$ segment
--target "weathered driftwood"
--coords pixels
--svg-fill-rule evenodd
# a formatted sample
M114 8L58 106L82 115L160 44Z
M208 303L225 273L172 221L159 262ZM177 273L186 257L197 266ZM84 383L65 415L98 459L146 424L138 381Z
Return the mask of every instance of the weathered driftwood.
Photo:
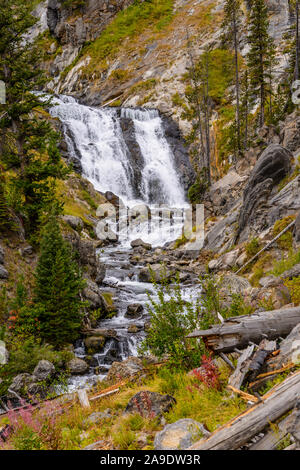
M255 345L251 345L243 351L238 360L237 365L237 366L234 372L230 377L228 381L228 385L237 389L240 389L249 370L252 354L253 356Z
M256 392L268 382L273 380L279 374L288 370L295 368L295 364L291 363L290 363L285 366L279 369L275 370L265 373L259 375L254 382L250 382L248 386L249 388L252 392Z
M225 425L218 429L206 440L202 439L189 448L192 450L232 450L237 449L246 443L253 437L262 431L270 422L274 422L294 407L297 401L300 390L300 371L285 379L286 380L276 386L268 393L262 397L262 401L258 403L235 418Z
M257 350L254 354L250 363L249 368L248 381L254 381L257 376L264 366L265 362L272 352L276 351L277 345L276 341L270 341L264 338L259 345Z
M273 340L279 337L287 336L296 325L300 323L300 307L282 309L229 318L221 324L213 326L207 330L196 330L192 333L188 335L188 338L198 337L202 337L205 343L207 348L216 352L232 352L236 348L243 349L248 346L250 342L259 343L265 335L269 340Z
M291 415L289 415L278 423L276 428L271 429L265 434L263 438L253 444L249 448L249 450L275 450L280 443L289 433L288 428L289 424L291 420Z
M237 394L242 398L248 402L256 403L260 400L255 396L250 394L242 391L230 385L227 385L227 388Z
M296 363L300 362L300 323L295 327L294 327L290 333L280 344L280 351L278 355L271 359L268 363L268 370L272 372L272 369L278 369L285 365L289 363Z

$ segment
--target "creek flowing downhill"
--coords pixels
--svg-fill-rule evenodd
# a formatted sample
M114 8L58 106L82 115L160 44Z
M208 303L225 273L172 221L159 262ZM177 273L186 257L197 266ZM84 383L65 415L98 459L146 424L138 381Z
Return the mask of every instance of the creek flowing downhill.
M73 160L80 161L83 174L101 194L110 191L119 197L128 208L144 203L152 209L151 231L147 222L125 236L120 235L117 245L106 246L99 254L101 262L106 265L106 276L103 282L102 292L106 290L113 294L114 303L119 313L113 318L100 321L98 328L105 328L116 331L118 340L111 338L106 343L103 351L93 356L90 373L83 377L73 377L70 381L70 390L91 384L104 377L113 362L138 355L138 346L145 334L145 324L148 318L146 308L137 318L131 319L126 317L127 306L131 304L140 304L145 307L148 300L147 291L155 294L152 284L139 282L139 272L143 265L133 265L130 261L131 250L130 243L133 239L140 238L156 247L161 247L181 235L183 222L181 209L186 206L184 191L174 161L174 156L165 135L162 119L157 110L94 108L79 104L73 97L61 96L53 100L54 105L50 110L52 116L59 118L62 124L68 151ZM139 151L140 159L134 160L130 146L125 141L122 126L123 121L129 122L133 130L135 142ZM173 228L157 223L159 210L154 208L159 204L163 204L165 208L174 208ZM84 358L86 354L83 341L79 341L74 351L78 357ZM192 293L193 287L185 287L184 295L188 299ZM135 332L129 333L133 326Z

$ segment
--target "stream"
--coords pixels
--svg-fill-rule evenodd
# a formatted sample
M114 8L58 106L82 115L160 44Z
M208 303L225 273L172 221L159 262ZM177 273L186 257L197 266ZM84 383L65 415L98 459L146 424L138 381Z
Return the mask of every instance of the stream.
M114 330L116 337L108 339L102 352L94 354L89 374L82 376L72 376L69 381L69 390L92 385L104 378L113 362L124 360L130 356L138 356L138 347L145 335L145 325L150 320L146 306L149 300L147 292L156 295L152 284L140 281L140 271L146 264L132 263L132 256L135 252L131 247L131 242L139 238L152 245L152 250L147 256L152 256L153 252L181 236L184 222L184 211L188 206L185 197L185 191L180 179L180 169L176 167L174 155L165 135L162 119L157 110L133 109L92 108L78 103L73 97L61 96L54 99L54 105L50 110L52 116L60 118L71 159L80 162L83 175L94 185L95 189L104 193L109 191L121 198L123 205L131 210L142 205L151 211L151 218L128 227L125 223L123 230L119 230L118 243L106 246L98 252L101 263L106 264L106 273L101 292L108 292L112 295L118 314L112 318L100 321L96 328ZM126 317L127 307L132 304L139 304L145 308L133 318ZM75 349L76 356L84 359L86 355L83 340L76 342ZM189 300L196 290L195 285L183 285L183 297ZM162 216L162 212L172 216L165 220Z

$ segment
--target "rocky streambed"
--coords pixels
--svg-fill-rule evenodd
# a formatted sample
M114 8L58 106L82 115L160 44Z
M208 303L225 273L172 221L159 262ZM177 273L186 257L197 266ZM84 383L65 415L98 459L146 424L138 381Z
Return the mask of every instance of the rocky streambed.
M133 248L125 248L119 245L110 245L98 252L102 264L106 265L106 274L102 282L101 292L110 304L111 318L100 319L95 328L86 331L83 337L75 344L75 355L89 365L89 369L81 363L82 367L77 369L80 373L76 374L76 368L74 368L73 375L69 381L69 389L73 390L82 387L91 386L106 376L113 363L123 361L129 357L139 355L139 346L146 334L150 319L147 306L149 302L149 295L157 299L157 294L151 280L150 266L153 275L159 283L163 270L165 275L171 282L178 272L184 299L191 300L201 289L198 279L199 275L204 269L196 263L191 253L178 250L158 248L149 250L141 244Z

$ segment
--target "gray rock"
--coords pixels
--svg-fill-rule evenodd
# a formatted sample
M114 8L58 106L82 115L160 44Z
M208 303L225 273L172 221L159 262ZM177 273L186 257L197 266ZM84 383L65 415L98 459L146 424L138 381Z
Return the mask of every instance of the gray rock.
M182 419L174 423L169 424L161 431L156 434L154 442L154 446L155 450L178 450L176 449L184 450L189 448L194 442L202 437L209 437L210 433L206 430L203 424L196 421L192 419Z
M280 276L280 278L285 280L286 279L292 279L292 278L300 276L300 263L298 263L290 269L286 271L283 272Z
M111 414L108 412L95 412L82 421L85 426L92 426L90 425L100 424L103 420L112 418L111 417Z
M0 264L3 264L4 263L5 255L4 249L0 246Z
M257 161L253 169L244 191L243 204L239 218L239 226L237 236L242 232L247 225L255 224L258 210L268 199L269 196L274 185L278 184L283 178L289 174L291 167L291 163L293 156L291 152L278 144L270 144L263 152Z
M141 247L147 250L151 250L152 248L151 244L145 242L141 239L136 239L131 242L131 246L132 248L136 248Z
M156 282L160 283L164 278L169 281L175 276L175 271L172 271L166 268L160 264L154 264L150 267L142 268L140 272L140 281L143 282L152 282L153 278Z
M50 378L54 375L55 371L55 367L54 366L50 361L46 360L41 360L37 365L34 370L33 373L34 378L38 381L42 381L46 380Z
M103 350L106 340L107 339L103 336L93 336L85 338L84 343L86 348L88 352L88 354L93 354L101 352Z
M173 407L176 402L175 398L169 395L163 395L155 392L147 391L141 391L132 397L127 406L125 410L126 413L138 413L142 416L148 418L153 418L169 411Z
M78 230L82 229L84 225L82 219L79 217L74 216L70 215L65 215L61 217L65 222L71 226L74 230Z
M144 366L142 360L136 357L129 357L128 359L122 362L113 362L113 363L108 373L107 377L107 381L113 381L118 380L118 381L135 376L135 375L143 370Z
M23 373L18 375L13 379L13 380L9 388L7 396L10 397L15 398L15 397L14 393L10 393L10 391L16 393L20 395L24 395L25 390L28 386L34 382L34 378L28 373Z
M130 325L127 330L129 332L127 333L134 334L135 334L139 332L140 330L140 329L137 325L133 324L134 325Z
M251 289L251 285L248 280L240 276L233 274L226 274L228 275L224 275L221 279L221 288L230 291L230 293L235 294L243 294L247 289Z
M101 264L98 266L96 278L95 280L98 286L102 284L104 279L105 279L106 273L106 266L102 264Z
M143 306L140 304L130 304L132 305L128 305L126 315L125 315L126 317L135 318L139 317L143 312Z
M68 362L67 367L72 375L81 375L87 372L89 368L88 364L83 360L79 358L75 358Z
M300 212L299 212L295 220L294 231L293 233L296 243L299 243L300 241Z
M8 279L9 275L8 271L2 266L0 264L0 279Z

